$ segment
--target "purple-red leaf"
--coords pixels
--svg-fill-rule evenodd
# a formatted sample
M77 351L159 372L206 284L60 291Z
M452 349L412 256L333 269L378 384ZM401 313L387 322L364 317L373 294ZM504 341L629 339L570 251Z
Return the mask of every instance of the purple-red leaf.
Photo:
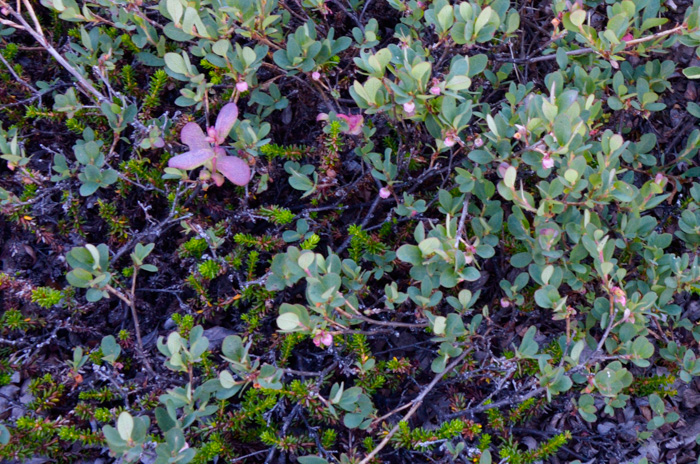
M222 186L225 180L224 175L223 177L220 173L216 172L217 173L212 174L211 178L214 180L215 185L219 187Z
M219 144L223 144L236 121L238 114L238 110L235 103L228 103L222 108L217 117L215 126L217 137L217 141Z
M223 157L217 157L216 164L216 169L235 185L244 186L250 181L251 173L249 165L246 162L239 158L234 156L225 156Z
M170 159L168 163L169 167L171 167L186 170L190 170L201 166L214 156L213 150L208 146L198 150L185 152Z
M197 151L205 148L209 148L210 146L206 139L206 136L200 126L193 122L189 122L181 129L181 141L190 148L191 151Z
M348 125L348 130L343 132L350 135L358 135L362 133L362 129L364 120L363 116L361 114L353 115L349 115L338 113L336 115L337 118L345 121ZM329 119L329 115L325 113L319 113L316 118L317 121L325 121Z
M349 127L346 133L352 135L358 135L362 133L363 119L362 114L354 115L336 114L338 118L345 120Z

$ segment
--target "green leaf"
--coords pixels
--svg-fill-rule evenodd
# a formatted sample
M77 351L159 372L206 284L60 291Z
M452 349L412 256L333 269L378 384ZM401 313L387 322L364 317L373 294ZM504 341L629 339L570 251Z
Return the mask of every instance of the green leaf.
M483 54L480 54L469 57L469 70L468 77L473 77L478 74L484 71L488 63L488 59L487 55Z
M192 7L187 7L185 11L182 27L182 30L186 33L193 32L193 27L195 28L198 34L204 37L209 38L209 34L200 17L196 9Z
M506 171L504 177L504 183L507 187L511 189L514 188L517 174L516 168L512 166L509 166Z
M95 182L87 181L89 182L84 182L81 186L79 190L80 195L83 196L89 196L93 194L100 187L99 183Z
M177 73L187 75L188 71L184 60L181 55L176 53L171 52L165 54L164 59L167 67L173 71Z
M113 447L125 446L125 440L123 440L116 429L109 425L107 425L102 428L102 431L108 444Z
M419 82L419 86L424 87L427 83L428 79L430 76L432 67L428 61L419 63L411 69L411 75Z
M475 23L474 30L474 35L478 35L482 28L487 25L491 18L492 14L494 14L493 10L490 6L483 9L479 15Z
M575 184L578 179L579 175L577 171L573 169L566 169L568 170L564 173L564 179L571 184Z
M418 246L412 245L403 245L397 250L396 255L401 261L409 263L415 266L421 264L422 260L422 255L421 251Z
M134 421L132 417L129 413L124 411L119 415L117 423L117 429L121 438L126 441L130 440L134 425Z
M364 415L357 413L349 413L344 416L343 421L344 425L350 429L354 429L360 426L363 421L365 417Z
M518 268L523 268L529 265L532 261L532 254L527 252L520 252L522 253L517 253L511 257L510 262L513 267Z
M4 425L0 424L0 445L6 445L10 440L11 436L8 430Z
M419 243L418 247L423 256L426 256L431 254L438 250L442 249L441 243L439 239L435 237L431 237L424 240Z
M647 18L642 24L640 31L642 32L649 29L660 26L668 22L668 18Z
M175 24L179 25L184 11L183 7L179 0L167 0L166 5L168 13L172 19Z
M298 329L300 325L300 321L298 316L294 313L289 312L280 315L277 319L277 324L280 329L284 331L293 331Z
M586 19L586 12L583 10L577 10L571 13L569 18L571 22L574 26L579 27L583 24Z
M96 302L100 300L104 297L108 297L104 293L104 292L96 288L91 288L87 290L86 295L86 300L90 302Z
M697 118L700 118L700 105L694 102L688 102L687 107L687 111L693 116Z
M687 68L683 70L683 74L688 78L691 79L696 79L700 78L700 67L696 66L692 66Z
M522 341L518 350L519 357L524 358L530 358L534 356L537 352L539 348L538 344L534 340L537 330L534 326L531 326L523 337Z
M475 150L468 153L468 158L476 163L481 164L487 164L493 161L494 157L491 154L484 150Z
M646 359L650 358L654 353L654 345L645 337L641 336L636 338L632 346L632 352L637 356L641 358Z
M298 265L303 269L309 269L313 263L315 259L315 255L314 253L309 251L305 251L298 259Z
M439 316L435 318L433 328L433 332L437 335L444 335L445 333L446 324L447 320L444 316Z
M565 47L559 47L557 50L556 55L556 59L557 63L561 69L566 69L569 63L569 60Z
M228 370L225 370L220 373L219 378L221 385L224 389L228 389L232 388L236 385L236 381L234 379L232 375Z
M327 460L318 456L302 456L297 458L297 461L301 464L328 464Z
M444 371L446 367L447 361L448 359L446 355L440 355L432 361L431 366L431 370L435 373L440 373Z
M467 281L473 282L478 280L481 276L481 273L474 267L469 267L465 269L460 273L461 277Z
M534 295L537 305L543 308L552 308L553 304L549 296L547 287L544 287L537 290Z
M82 288L86 288L90 285L90 281L92 280L93 276L91 273L83 269L78 268L68 273L66 277L69 284L75 287Z

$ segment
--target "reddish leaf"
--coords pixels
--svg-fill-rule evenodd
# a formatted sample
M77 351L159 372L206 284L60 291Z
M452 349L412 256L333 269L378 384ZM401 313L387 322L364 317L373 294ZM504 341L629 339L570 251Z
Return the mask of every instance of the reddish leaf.
M174 157L169 160L168 165L170 167L187 170L190 170L201 166L214 156L213 150L209 147L193 151L189 151Z
M349 127L346 133L352 135L357 135L361 134L362 130L363 122L363 116L359 114L357 115L353 115L337 114L338 118L344 119L347 123Z
M216 166L217 170L233 183L240 186L244 186L250 181L251 173L250 169L247 163L238 157L232 156L226 156L224 157L217 157Z
M217 137L217 144L223 144L236 121L238 114L238 110L235 103L228 103L222 108L217 117L215 126Z
M206 136L201 128L195 122L190 122L183 127L181 131L181 141L190 148L191 151L195 151L206 148L209 148L209 144L206 140Z

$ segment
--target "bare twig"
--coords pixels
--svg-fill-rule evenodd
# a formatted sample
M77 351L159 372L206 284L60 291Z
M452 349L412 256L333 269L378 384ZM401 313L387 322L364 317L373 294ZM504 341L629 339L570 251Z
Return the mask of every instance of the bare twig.
M134 322L134 328L137 340L137 345L139 350L139 354L143 361L146 368L151 374L155 374L146 356L142 341L139 321L135 303L135 291L136 277L138 273L136 269L132 275L131 298L128 297L121 292L110 285L106 285L105 288L109 293L117 297L125 303L130 308Z
M669 30L660 32L655 34L626 42L625 50L626 48L642 43L655 40L670 35L681 32L688 27L684 25L681 25ZM566 56L572 56L590 53L596 51L595 49L588 47L580 49L566 52ZM530 62L538 62L556 59L556 54L542 56L531 59Z
M401 322L379 321L370 318L365 316L357 309L346 299L344 299L344 303L353 310L355 314L354 316L350 314L339 308L335 308L335 310L345 317L349 319L357 318L365 322L375 325L391 327L420 328L428 327L429 323L405 323Z
M687 25L683 24L671 29L647 36L625 42L625 51L630 47L643 43L656 40L667 36L682 32L683 30L687 29ZM551 54L535 57L515 58L502 56L497 59L518 63L534 63L555 60L556 58L556 54ZM566 52L566 56L576 56L591 53L598 53L598 51L591 47L585 47L583 48Z
M8 11L22 27L21 28L31 35L43 48L51 54L58 63L72 75L73 75L84 90L95 97L99 103L109 101L109 99L96 89L93 84L89 81L72 66L49 42L44 35L39 22L29 1L22 0L35 26L34 29L24 18L20 12L5 2L1 2L7 7Z
M457 230L455 239L456 238L457 243L461 238L463 233L464 233L466 217L467 217L470 197L470 194L466 194L465 197Z

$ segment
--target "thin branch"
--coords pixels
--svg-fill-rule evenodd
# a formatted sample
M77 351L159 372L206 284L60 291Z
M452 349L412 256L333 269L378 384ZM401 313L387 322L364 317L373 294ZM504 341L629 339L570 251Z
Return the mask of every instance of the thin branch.
M370 318L365 316L357 309L346 299L345 299L344 303L354 311L355 316L352 315L343 310L338 307L334 309L345 317L349 319L357 318L365 322L375 325L391 327L420 328L424 328L430 325L427 323L405 323L401 322L379 321Z
M57 62L72 75L75 77L84 90L91 94L101 103L109 100L95 88L93 84L84 77L51 45L43 34L36 17L33 13L33 10L26 0L24 0L30 15L37 26L37 30L31 27L21 14L13 8L8 6L8 11L37 42L54 57Z
M682 32L683 30L687 29L687 25L683 24L671 29L647 36L625 42L625 51L630 47L643 43L659 39L671 35ZM534 63L548 61L556 59L556 54L550 54L532 58L532 57L519 58L515 59L508 57L496 58L498 59L518 63ZM566 52L566 56L576 56L591 53L598 53L598 50L590 47L583 48Z
M468 210L470 197L470 194L466 194L465 197L457 230L456 235L456 241L459 242L464 232L466 218L468 214Z
M142 341L139 321L135 303L135 289L137 270L135 270L132 276L131 298L129 298L121 292L110 285L106 285L105 288L109 293L117 297L125 303L130 308L134 322L134 328L137 340L137 345L139 350L139 354L143 361L146 368L151 374L155 374L146 356Z

